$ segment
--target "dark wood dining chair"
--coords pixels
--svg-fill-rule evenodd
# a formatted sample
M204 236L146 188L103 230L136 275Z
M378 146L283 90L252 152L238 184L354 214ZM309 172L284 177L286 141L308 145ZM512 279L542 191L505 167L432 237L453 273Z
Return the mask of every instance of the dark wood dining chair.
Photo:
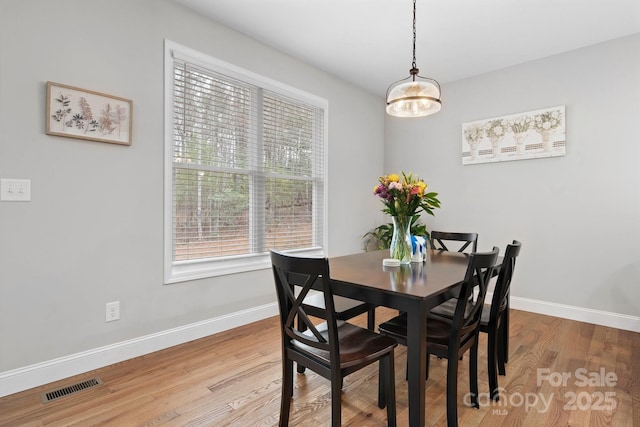
M478 393L477 362L479 328L483 305L488 285L496 265L499 249L495 246L491 252L470 254L467 270L456 302L455 313L452 319L442 317L425 319L427 323L427 373L430 353L447 360L447 426L458 426L457 409L457 379L459 359L469 350L469 378L471 403L475 408L479 408ZM379 332L395 339L401 344L407 345L407 314L403 314L379 325ZM470 302L470 298L473 293L477 293L476 304Z
M293 395L293 362L305 367L330 380L331 384L331 425L337 427L341 425L341 390L344 377L369 365L379 361L379 378L378 407L387 409L387 421L389 426L396 426L395 382L394 371L394 349L397 345L396 341L390 338L337 319L335 309L328 262L327 258L305 258L292 256L271 250L271 260L279 307L281 328L283 378L282 382L280 420L279 426L288 426L291 399ZM303 302L312 287L319 288L323 294L325 311L321 317L327 321L316 325L311 321L305 309ZM304 323L306 329L302 332L296 324L297 319Z
M438 231L431 231L430 236L430 249L449 251L466 252L476 252L477 248L478 234L476 233L448 232ZM452 248L450 250L447 244Z
M503 260L494 289L491 303L484 306L482 313L480 325L480 331L486 333L488 337L487 355L488 359L488 379L492 400L499 401L499 394L497 372L501 375L506 375L506 364L508 360L508 342L509 338L508 317L510 287L515 267L516 259L519 255L521 248L521 243L514 239L512 244L507 245ZM453 318L455 311L456 300L450 300L430 310L429 320L435 316Z

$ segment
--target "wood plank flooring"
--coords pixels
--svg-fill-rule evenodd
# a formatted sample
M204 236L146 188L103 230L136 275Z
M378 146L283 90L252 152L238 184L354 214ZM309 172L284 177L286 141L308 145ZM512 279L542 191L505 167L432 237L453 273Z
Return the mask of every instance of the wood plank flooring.
M281 380L280 355L280 338L275 317L10 396L0 398L0 426L272 426L278 424ZM467 357L461 363L459 373L459 426L611 426L615 427L640 426L640 334L595 325L513 310L511 319L510 356L506 376L499 376L499 385L503 388L499 403L488 400L486 356L486 335L482 333L479 363L480 410L465 406L466 395L469 391ZM386 411L377 407L377 364L346 377L342 398L343 424L355 426L386 426ZM290 426L326 426L330 424L330 389L328 381L307 370L307 374L295 376L295 387ZM430 375L426 383L427 426L446 426L446 361L432 357ZM398 426L408 425L407 390L405 379L406 348L398 347L396 354L396 381ZM41 403L40 394L94 377L102 378L103 384L45 404ZM376 316L379 322L396 315L395 311L378 307ZM353 321L363 326L367 323L364 314Z

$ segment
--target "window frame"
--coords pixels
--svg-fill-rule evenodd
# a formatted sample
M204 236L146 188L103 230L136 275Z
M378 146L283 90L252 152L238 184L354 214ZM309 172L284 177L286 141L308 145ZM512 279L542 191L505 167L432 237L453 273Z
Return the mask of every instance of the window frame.
M328 101L324 99L263 76L165 39L164 44L164 153L164 283L168 284L224 275L267 269L271 266L268 252L247 254L199 260L174 261L173 184L174 129L173 125L174 103L174 56L198 66L206 68L256 86L294 99L319 108L323 110L323 134L321 142L323 152L321 170L323 204L320 209L322 219L313 221L320 223L322 243L312 248L293 250L287 252L315 256L326 256L328 241Z

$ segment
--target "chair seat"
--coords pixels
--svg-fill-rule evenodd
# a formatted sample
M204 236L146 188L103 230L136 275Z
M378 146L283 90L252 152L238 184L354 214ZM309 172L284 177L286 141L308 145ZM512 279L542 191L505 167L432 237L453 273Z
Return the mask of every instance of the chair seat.
M368 312L374 306L364 302L340 296L334 295L333 299L336 313L337 319L342 320L348 320L358 315ZM318 317L326 310L324 300L324 295L319 292L310 293L303 300L304 309L311 315Z
M452 327L451 322L441 317L429 317L427 321L427 343L447 345L451 332ZM406 312L379 325L379 331L387 335L394 337L404 344L407 334L407 317ZM461 341L466 341L466 336L461 337Z
M452 298L448 300L430 310L429 315L436 315L448 318L452 318L454 314L457 302L457 298Z
M430 320L434 315L447 318L453 318L455 312L455 308L457 303L457 298L453 298L441 304L432 309L429 314ZM480 324L484 326L488 325L490 317L490 305L486 303L483 307ZM465 315L468 315L469 311L472 309L473 305L468 305Z
M348 368L355 365L360 365L367 362L379 359L381 355L388 353L397 346L397 341L389 337L383 336L369 330L355 326L343 321L337 322L340 354L340 359L341 368ZM294 340L293 343L296 347L323 360L328 366L330 362L330 356L328 351L317 349ZM324 338L328 339L328 331L326 322L316 326L317 329ZM304 335L311 336L314 334L309 330L305 330Z

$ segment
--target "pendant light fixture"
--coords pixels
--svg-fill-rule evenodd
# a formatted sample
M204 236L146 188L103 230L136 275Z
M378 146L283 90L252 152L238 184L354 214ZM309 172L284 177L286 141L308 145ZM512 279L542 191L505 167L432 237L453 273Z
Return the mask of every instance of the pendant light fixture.
M436 80L419 76L419 70L416 65L416 0L413 0L413 58L412 67L409 71L410 75L407 79L400 80L394 83L388 88L386 96L386 112L392 116L401 117L422 117L437 113L441 108L441 91L439 83Z

